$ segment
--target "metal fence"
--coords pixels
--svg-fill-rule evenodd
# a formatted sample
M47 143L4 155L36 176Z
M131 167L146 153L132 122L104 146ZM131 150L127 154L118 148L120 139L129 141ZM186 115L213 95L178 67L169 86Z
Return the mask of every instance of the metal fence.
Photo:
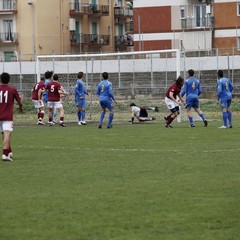
M109 72L110 78L109 80L113 82L114 92L120 104L116 107L116 111L122 114L117 114L119 120L125 118L129 110L129 103L134 101L138 104L149 105L161 105L161 113L168 111L163 103L166 90L179 74L185 77L188 69L194 69L196 77L200 80L203 90L202 99L213 99L216 95L216 85L217 77L216 73L218 69L222 69L225 75L231 79L235 86L234 94L238 94L240 87L239 81L240 75L240 52L236 49L215 49L211 51L180 52L175 50L171 51L161 51L141 52L114 54L91 54L64 56L40 56L41 61L36 62L34 61L30 62L21 60L25 57L18 57L18 61L12 62L0 62L0 69L11 74L12 82L22 93L25 99L30 99L30 91L33 85L45 71L52 70L60 75L60 80L63 85L71 94L63 100L69 121L76 120L74 101L74 88L78 72L83 71L85 75L86 86L91 95L88 98L88 111L87 116L88 120L95 121L98 119L99 106L95 92L96 87L101 78L101 73L105 71Z

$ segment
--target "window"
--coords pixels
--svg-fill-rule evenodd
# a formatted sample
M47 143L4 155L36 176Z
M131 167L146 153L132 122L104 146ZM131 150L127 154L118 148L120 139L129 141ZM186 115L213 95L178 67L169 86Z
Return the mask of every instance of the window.
M240 16L240 2L238 2L237 5L237 15Z
M9 62L13 60L14 54L13 52L4 52L4 61Z
M240 49L240 37L238 37L237 40L237 48Z
M204 27L206 24L206 5L196 5L196 27Z
M13 1L11 0L4 0L3 3L3 9L5 10L9 10L13 9L13 5L12 7L13 3Z
M13 31L12 33L13 25L13 21L11 20L3 20L4 30L4 35L5 39L3 40L7 41L11 41L15 40L13 38Z
M183 19L185 18L185 10L184 6L181 6L180 9L180 18Z

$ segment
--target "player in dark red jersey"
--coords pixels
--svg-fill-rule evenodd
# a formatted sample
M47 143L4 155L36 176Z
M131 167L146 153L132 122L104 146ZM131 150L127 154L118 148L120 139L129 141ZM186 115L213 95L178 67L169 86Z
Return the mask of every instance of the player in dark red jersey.
M180 106L181 104L185 105L185 102L181 96L181 89L184 83L184 79L182 77L178 77L178 78L175 83L171 85L168 89L166 93L165 100L165 102L168 108L171 112L172 113L165 117L164 118L166 121L165 127L168 128L172 128L171 124L172 122L177 116L180 112L179 104Z
M37 124L40 125L44 125L43 121L44 115L44 105L42 99L43 92L45 91L45 82L44 84L45 78L43 77L41 77L40 81L33 86L32 91L32 101L34 105L35 108L38 109L38 120Z
M53 110L54 108L58 109L60 117L60 121L59 125L63 127L65 127L64 120L64 111L63 106L61 102L61 95L68 95L68 94L63 88L59 82L59 78L57 74L54 74L53 77L53 81L48 84L46 88L46 89L48 92L48 99L49 117L49 125L52 126L53 124Z
M10 142L11 137L11 133L13 130L13 116L14 100L16 100L17 101L19 106L18 110L22 112L22 106L21 99L16 89L16 88L13 87L9 85L10 80L10 76L8 73L4 72L1 75L0 93L0 131L2 132L3 138L3 149L2 160L7 161L12 161L13 155Z

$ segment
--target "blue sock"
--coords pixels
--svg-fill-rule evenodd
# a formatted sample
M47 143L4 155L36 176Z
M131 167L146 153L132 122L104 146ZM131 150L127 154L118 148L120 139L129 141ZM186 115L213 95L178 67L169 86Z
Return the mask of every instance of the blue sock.
M199 115L204 122L205 118L205 117L203 113Z
M232 126L232 115L231 111L227 111L228 117L229 125Z
M81 117L82 121L85 121L85 115L86 111L84 110L80 111L82 112Z
M110 113L109 116L108 123L108 127L111 127L113 119L114 113Z
M190 125L194 125L193 117L189 117L189 119Z
M81 121L81 112L80 110L77 114L78 116L78 120Z
M100 116L100 125L102 125L105 115L105 112L102 112Z
M227 112L223 112L222 114L224 126L227 126L227 120L228 116Z

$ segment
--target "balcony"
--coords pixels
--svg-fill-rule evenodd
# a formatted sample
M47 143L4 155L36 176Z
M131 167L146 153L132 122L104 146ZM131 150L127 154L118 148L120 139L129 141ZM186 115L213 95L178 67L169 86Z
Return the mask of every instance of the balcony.
M121 19L132 18L133 16L133 10L132 10L128 8L119 7L115 7L114 10L114 17L117 18Z
M8 32L6 33L0 33L0 45L14 45L18 43L17 34L18 33Z
M70 15L71 17L78 16L87 15L97 17L105 16L109 16L109 5L91 4L84 4L79 2L75 3L77 2L70 4Z
M115 36L115 48L118 49L125 48L129 47L134 46L134 41L133 36L129 34L124 34L126 35L119 36Z
M91 45L100 46L109 45L110 39L110 35L92 34L86 34L72 33L71 38L71 45L73 46L81 44L82 45Z
M0 14L12 14L17 12L17 0L0 0Z
M181 29L202 29L200 28L209 29L213 29L214 27L214 16L209 15L209 16L202 18L189 18L181 19Z

